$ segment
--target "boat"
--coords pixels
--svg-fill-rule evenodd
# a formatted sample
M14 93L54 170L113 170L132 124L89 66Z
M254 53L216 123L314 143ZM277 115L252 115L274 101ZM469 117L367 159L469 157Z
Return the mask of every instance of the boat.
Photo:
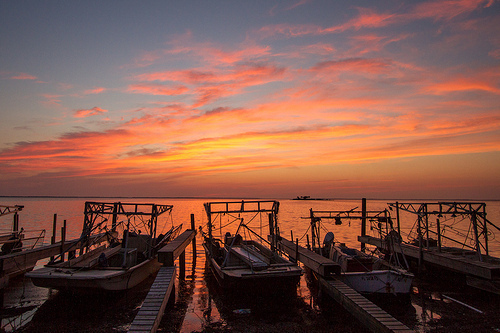
M250 227L251 223L256 224L257 220L261 220L260 229L262 233L262 219L257 219L263 213L268 219L271 229L277 230L277 218L279 206L279 201L246 201L215 202L208 202L204 204L208 219L208 233L204 233L204 240L203 245L207 262L220 287L226 290L248 293L254 292L265 293L296 292L296 288L302 274L302 270L297 264L292 262L278 252L275 244L268 241ZM219 227L221 237L217 238L214 234L216 227L217 219L221 222L223 215L230 221ZM224 231L229 229L229 225L233 225L233 231L237 222L236 232ZM249 217L249 221L245 221L245 217Z
M9 280L32 270L35 266L38 259L34 256L24 255L30 250L42 244L45 236L45 230L37 231L25 231L23 227L19 229L19 217L18 213L25 207L21 205L14 205L10 206L4 205L0 205L0 216L14 214L11 231L0 233L0 263L2 263L0 271L0 289L4 288L8 285Z
M328 249L325 253L327 257L340 265L341 269L340 279L346 284L360 293L369 294L382 294L405 295L410 294L414 275L404 269L390 264L382 258L367 254L359 250L348 247L343 243L334 243L334 234L330 232L325 235L324 247Z
M315 216L312 209L310 213L313 242L319 245L314 250L326 257L339 264L341 268L341 272L338 278L352 288L362 294L381 295L393 295L405 297L410 295L414 275L404 268L399 259L391 255L389 250L384 257L369 254L353 248L349 247L344 243L336 242L334 234L330 231L327 232L321 245L319 242L319 231L322 218L331 218L335 220L335 225L342 224L339 212L333 212L338 214L327 214L321 217ZM388 233L388 240L387 244L394 246L397 244L399 235L395 231ZM343 213L351 218L354 209ZM392 262L392 257L396 262Z
M64 261L64 255L55 258L43 267L26 274L36 286L72 292L121 291L132 288L157 272L161 265L157 259L157 251L175 237L179 232L182 226L173 226L164 234L156 235L158 217L164 213L171 213L173 205L165 205L134 203L121 203L85 202L84 224L81 236L75 244L80 244L78 248L74 248L68 252L71 259ZM94 233L104 234L107 239L106 245L93 244L88 241ZM117 221L119 216L125 216L127 220ZM76 252L81 254L75 257Z

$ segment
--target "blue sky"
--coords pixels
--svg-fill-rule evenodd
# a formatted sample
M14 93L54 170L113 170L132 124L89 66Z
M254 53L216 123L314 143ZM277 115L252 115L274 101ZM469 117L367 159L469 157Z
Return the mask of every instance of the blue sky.
M55 1L0 1L0 195L89 195L244 196L289 197L308 195L325 197L444 198L499 199L500 85L500 4L496 1L300 1L95 1L77 2Z

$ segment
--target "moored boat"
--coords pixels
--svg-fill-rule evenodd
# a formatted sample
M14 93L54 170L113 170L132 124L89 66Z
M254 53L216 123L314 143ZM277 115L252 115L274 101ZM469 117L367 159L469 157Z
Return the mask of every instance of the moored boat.
M160 264L157 259L157 250L174 238L182 226L173 227L163 235L156 237L158 216L164 213L171 213L173 206L152 204L112 203L85 202L85 218L82 234L79 240L80 249L73 248L69 253L74 253L79 251L80 255L64 262L62 255L43 267L26 274L36 286L68 291L72 292L87 291L117 291L130 289L140 283L159 270ZM98 232L107 236L107 244L100 246L89 243L90 236ZM118 216L125 216L127 221L118 221Z
M398 262L391 262L386 260L382 257L366 253L356 249L348 247L343 243L336 242L333 232L328 232L325 236L322 244L319 240L319 232L322 219L331 219L335 221L335 225L342 225L342 218L352 219L353 218L366 218L367 214L363 212L359 216L354 208L348 211L323 211L315 212L310 209L311 229L313 242L313 249L326 257L339 264L341 268L341 273L338 278L355 290L363 294L409 296L411 292L411 288L414 277L415 276L400 264L399 257L393 256L394 252L388 247L385 257L394 258ZM381 212L369 212L381 222L385 221L389 222L388 212L385 211ZM392 246L396 246L400 240L395 231L389 233L390 239L388 243ZM382 218L378 216L384 214ZM319 244L316 248L314 244Z
M19 217L18 213L25 207L21 205L16 205L12 206L0 205L0 216L14 214L11 231L0 233L0 263L2 263L0 269L0 290L8 285L10 279L30 271L34 268L38 259L36 256L24 255L36 247L42 245L45 234L45 230L35 231L27 231L23 228L19 228Z
M261 236L250 228L249 224L260 214L269 214L269 221L275 228L279 204L277 201L234 201L232 202L209 202L204 204L208 219L208 233L204 235L203 245L208 263L219 285L226 289L242 292L254 292L269 293L295 291L303 270L296 264L279 254L275 247ZM239 223L235 233L226 232L223 239L214 237L213 231L215 220L223 215L229 215L233 223ZM249 221L245 221L241 216L245 214L250 215Z
M406 295L410 293L414 275L403 269L390 264L384 260L375 256L367 254L356 249L351 248L333 241L333 235L330 231L325 237L324 245L325 249L324 254L329 258L341 266L341 270L340 279L350 287L361 293L370 294L383 294Z

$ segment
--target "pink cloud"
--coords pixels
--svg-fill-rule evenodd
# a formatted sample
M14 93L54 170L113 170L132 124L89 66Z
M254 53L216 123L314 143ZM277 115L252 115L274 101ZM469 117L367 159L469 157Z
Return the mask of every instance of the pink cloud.
M23 73L21 73L15 76L12 76L11 79L22 80L35 80L39 79L35 76L29 74Z
M167 86L159 84L134 84L129 86L127 90L128 92L144 94L155 95L164 95L168 96L184 94L188 92L188 88L182 85L172 86Z
M104 92L108 90L107 89L103 87L95 87L95 88L83 91L85 95L94 94L99 94Z
M88 117L102 114L106 112L108 112L109 111L98 107L94 107L91 109L84 109L76 110L74 113L74 117L77 118L84 118Z
M387 72L390 68L392 64L388 61L375 59L370 59L355 58L351 59L346 59L335 61L327 61L316 64L311 70L320 72L327 71L349 71L353 72L376 73L382 73Z
M42 103L48 106L60 106L61 100L62 95L48 94L44 94L40 95L45 99Z
M482 0L449 0L447 1L430 1L416 4L408 14L407 16L413 19L423 19L430 18L436 20L443 20L447 21L461 15L469 13L481 7L488 7L489 5Z

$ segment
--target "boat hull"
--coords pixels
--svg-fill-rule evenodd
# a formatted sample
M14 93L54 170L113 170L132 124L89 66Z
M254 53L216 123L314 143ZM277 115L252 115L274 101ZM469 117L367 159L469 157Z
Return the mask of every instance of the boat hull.
M341 274L341 278L344 283L359 292L369 294L392 294L401 295L410 294L413 278L413 274L391 270L375 270L368 272L349 272Z
M295 292L301 276L302 272L301 268L295 265L285 266L277 266L268 268L264 270L254 271L247 268L235 269L227 269L221 268L219 264L212 258L206 244L203 244L206 256L207 264L220 287L229 292L233 292L249 294L257 292L269 294Z
M26 276L32 279L33 284L39 287L51 288L64 291L80 292L81 291L123 291L134 287L158 271L161 265L156 258L152 258L132 267L125 269L107 268L99 269L81 270L69 268L62 268L46 267L30 272Z

